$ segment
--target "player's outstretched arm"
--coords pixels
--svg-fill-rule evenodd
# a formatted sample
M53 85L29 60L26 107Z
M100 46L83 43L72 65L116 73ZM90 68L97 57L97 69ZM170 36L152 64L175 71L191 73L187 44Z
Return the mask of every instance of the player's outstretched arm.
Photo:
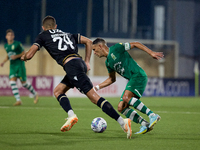
M21 60L25 61L29 60L34 56L38 49L38 46L34 45L32 45L28 52L26 52L23 56L22 54Z
M131 42L130 45L131 45L131 49L135 47L137 47L137 48L142 50L149 54L149 55L153 57L153 58L158 60L163 58L164 56L163 52L155 52L151 50L147 47L139 42Z
M155 59L159 60L163 58L164 56L163 52L156 52L152 51L150 55Z
M8 54L6 57L0 65L2 68L4 65L9 59Z
M110 73L109 72L109 77L104 81L98 85L94 87L97 92L98 90L108 86L115 82L116 80L116 72L114 71Z
M81 44L84 44L85 46L85 62L87 66L87 71L91 70L90 69L90 63L89 65L92 50L92 42L89 38L82 36L80 38Z

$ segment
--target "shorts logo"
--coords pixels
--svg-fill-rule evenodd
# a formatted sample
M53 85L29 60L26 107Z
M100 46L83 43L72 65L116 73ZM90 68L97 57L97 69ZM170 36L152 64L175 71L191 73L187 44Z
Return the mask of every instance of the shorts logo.
M77 80L78 82L77 76L74 76L74 80Z

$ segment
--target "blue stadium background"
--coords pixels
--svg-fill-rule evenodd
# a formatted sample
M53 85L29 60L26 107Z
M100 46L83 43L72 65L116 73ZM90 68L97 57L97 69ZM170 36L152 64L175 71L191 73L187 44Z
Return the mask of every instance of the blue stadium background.
M174 0L176 1L168 0L137 0L137 29L144 29L141 31L137 30L134 36L135 39L154 39L153 31L154 29L154 6L163 5L166 11L165 18L165 27L164 40L173 40L179 42L179 77L188 78L194 77L193 68L195 60L200 62L200 13L200 0ZM16 39L20 41L24 44L33 44L34 39L41 30L41 0L0 0L0 25L1 23L0 32L0 43L5 43L5 33L6 29L11 28L15 31ZM87 20L88 0L46 0L46 15L52 15L57 19L58 28L64 31L72 33L79 33L86 36L87 31ZM92 18L91 37L104 36L126 38L132 38L129 34L115 33L112 31L108 31L108 33L103 33L103 4L104 0L92 0ZM108 1L115 2L114 0L106 0ZM119 1L122 3L125 1L121 0ZM130 19L131 15L127 17ZM131 0L129 0L130 4Z
M16 35L16 39L20 40L24 44L30 41L32 43L37 35L41 30L41 0L1 0L0 11L1 13L0 18L1 22L0 35L0 41L5 43L5 33L6 29L11 28L15 31ZM73 33L81 33L82 35L86 35L87 6L87 0L47 0L46 5L46 15L51 15L55 17L57 21L58 27L59 29ZM95 37L99 35L103 28L103 0L94 0L93 3L92 26L91 36ZM147 16L150 14L150 1L146 0L138 0L138 17L141 18L138 22L138 25L149 26L151 22L150 21L150 17Z

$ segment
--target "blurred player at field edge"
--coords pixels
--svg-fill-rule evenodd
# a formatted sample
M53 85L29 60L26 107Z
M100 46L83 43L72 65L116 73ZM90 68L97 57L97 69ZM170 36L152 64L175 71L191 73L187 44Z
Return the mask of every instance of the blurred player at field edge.
M13 94L16 99L16 103L13 105L16 106L21 105L22 103L17 85L16 83L18 78L19 78L21 82L23 87L29 90L34 96L34 103L36 104L38 101L38 95L36 91L34 89L32 85L28 82L27 81L25 64L20 58L24 53L24 49L19 41L15 41L14 39L15 37L14 32L12 29L8 29L6 32L6 38L7 42L4 46L5 49L7 53L7 55L6 57L1 64L1 67L3 67L5 63L9 60L10 60L10 68L9 81L12 91Z
M63 79L56 87L54 90L54 94L58 101L62 107L68 114L68 118L65 124L61 128L61 132L69 131L72 127L72 126L78 122L78 118L71 107L69 99L65 93L71 88L76 87L80 92L85 94L91 101L98 106L109 116L114 119L120 124L122 128L127 134L127 138L131 138L132 133L131 126L131 119L124 119L119 115L108 101L101 97L96 93L90 80L86 74L89 69L90 71L90 65L89 63L91 55L92 49L92 41L89 39L79 34L73 34L67 33L57 29L56 21L54 17L50 16L46 16L43 20L43 25L42 27L44 31L39 34L36 39L34 44L31 47L25 54L20 58L25 61L31 59L39 49L43 46L57 63L62 66L66 74ZM85 62L78 53L78 44L85 44Z
M136 47L144 51L154 58L156 59L160 59L164 56L162 52L156 52L152 51L148 48L142 44L138 42L124 43L118 43L114 45L109 48L107 45L105 40L101 38L98 38L93 41L93 48L94 54L101 58L102 56L107 58L105 62L109 75L109 76L106 80L95 87L95 90L98 90L110 85L116 81L116 71L120 75L128 80L128 82L124 91L122 94L120 101L118 105L118 111L125 115L128 118L137 123L141 123L140 131L135 134L143 134L147 132L152 130L154 125L160 120L160 116L156 114L144 105L140 100L144 91L148 80L147 76L145 72L132 58L127 51ZM145 120L135 111L128 106L133 106L134 108L147 115L150 119L150 124Z

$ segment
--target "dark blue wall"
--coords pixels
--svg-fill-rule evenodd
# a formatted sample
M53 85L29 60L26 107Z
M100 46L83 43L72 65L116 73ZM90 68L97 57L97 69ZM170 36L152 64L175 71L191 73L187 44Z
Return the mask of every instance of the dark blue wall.
M15 32L16 40L20 41L24 44L32 44L35 38L41 30L41 0L0 0L0 43L6 42L5 37L5 32L8 28L12 28ZM189 47L184 49L185 45L181 44L180 50L180 54L191 56L196 55L200 56L199 45L200 30L199 32L200 24L199 13L200 4L198 0L196 3L190 3L191 7L187 6L192 11L185 11L184 8L186 9L188 8L183 6L186 2L190 2L193 0L176 0L176 17L174 22L172 18L170 21L170 15L166 16L166 21L171 27L175 26L176 32L172 32L172 29L168 28L165 29L165 39L170 40L176 40L181 43L185 43L188 41L195 49L188 51ZM64 31L74 33L79 33L86 36L87 24L87 4L88 0L46 0L46 15L51 15L55 17L57 21L58 28ZM153 27L154 23L153 20L154 14L153 10L155 5L162 5L166 6L166 11L168 11L167 6L168 8L171 1L163 0L138 0L137 24L138 28L143 28L143 31L137 31L135 38L148 38L153 39ZM115 37L115 34L113 32L109 32L109 30L107 34L101 34L103 30L103 0L93 0L92 15L92 22L91 35L92 37L103 36ZM190 14L193 15L184 19L183 12L186 14ZM186 26L190 26L190 30L185 30ZM129 39L129 34L126 34L124 37ZM119 35L119 37L123 37L122 35ZM194 5L195 9L192 9ZM174 33L174 36L170 35ZM178 32L180 29L180 33ZM176 23L175 25L172 24Z
M1 22L0 33L0 42L6 42L5 37L5 32L9 27L15 31L16 40L23 42L21 43L26 43L31 44L34 40L37 35L41 30L41 0L1 0L0 9L0 14L1 12L0 18ZM58 28L64 31L74 33L80 33L86 36L86 32L87 10L87 0L57 0L57 2L54 0L47 0L46 7L46 15L51 15L55 17L58 25ZM93 5L93 9L95 9L97 13L93 13L93 24L95 24L92 29L93 36L98 33L98 30L102 30L102 17L99 17L99 15L102 15L103 6L101 1L96 1Z
M6 42L5 37L5 31L9 28L14 29L16 38L15 39L20 41L24 44L32 44L34 40L37 35L41 30L41 0L1 0L0 9L0 14L1 12L0 18L1 22L0 35L0 43ZM87 0L46 0L46 15L51 15L55 17L58 25L58 28L64 31L74 33L80 33L86 37L87 23ZM103 29L103 1L97 0L99 1L93 0L93 5L92 22L91 37L95 37L99 36ZM150 11L150 0L138 0L138 26L150 26L151 22L150 23L151 17L149 17Z

